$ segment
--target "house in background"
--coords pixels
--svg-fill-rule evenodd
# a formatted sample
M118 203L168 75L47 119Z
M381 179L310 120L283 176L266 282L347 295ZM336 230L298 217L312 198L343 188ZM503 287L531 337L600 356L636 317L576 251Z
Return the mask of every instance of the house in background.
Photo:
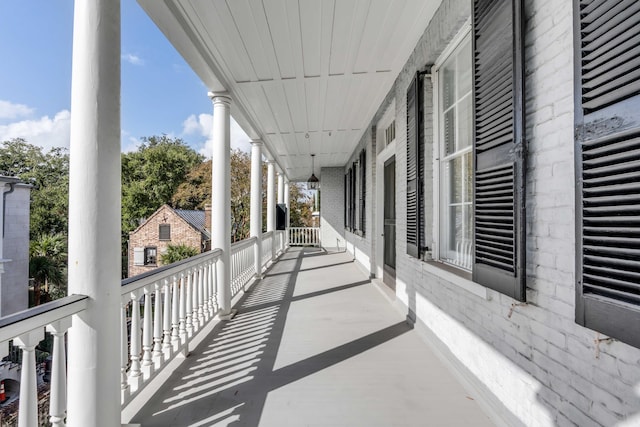
M0 231L0 316L5 316L26 309L28 305L29 250L30 185L23 183L18 178L0 176L0 187L2 194L0 201L0 218L2 225Z
M169 244L174 245L185 245L196 248L201 252L209 250L211 236L210 232L211 214L211 209L209 205L203 210L190 210L174 209L167 205L163 205L135 230L130 233L129 243L128 276L130 277L144 273L161 266L160 256L165 252Z

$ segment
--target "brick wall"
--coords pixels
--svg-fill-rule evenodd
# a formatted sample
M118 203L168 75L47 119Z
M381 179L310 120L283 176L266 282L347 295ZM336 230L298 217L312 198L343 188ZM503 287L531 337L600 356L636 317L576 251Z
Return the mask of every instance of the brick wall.
M129 254L129 277L147 272L156 268L161 265L160 256L166 249L169 244L176 245L182 244L194 247L202 252L202 240L201 233L188 224L169 207L165 205L157 211L142 225L135 231L130 233L128 250ZM143 248L146 247L157 247L157 265L134 265L134 248ZM159 224L170 224L171 228L170 233L171 240L167 241L159 241Z
M486 400L493 413L506 425L559 426L640 425L640 350L614 340L598 342L603 336L574 322L575 292L574 174L573 142L573 48L572 3L547 0L526 0L525 58L528 155L526 188L527 204L527 305L517 305L516 301L457 276L455 280L441 268L406 255L406 225L402 219L406 214L406 91L416 71L434 62L469 17L471 2L464 0L444 0L371 123L376 124L392 100L396 102L396 151L397 279L396 298L417 315L417 328ZM425 84L425 109L426 157L433 154L430 84ZM433 173L432 169L426 176L427 234L436 235L433 226ZM369 204L367 217L373 219L376 210ZM350 250L360 249L356 241Z

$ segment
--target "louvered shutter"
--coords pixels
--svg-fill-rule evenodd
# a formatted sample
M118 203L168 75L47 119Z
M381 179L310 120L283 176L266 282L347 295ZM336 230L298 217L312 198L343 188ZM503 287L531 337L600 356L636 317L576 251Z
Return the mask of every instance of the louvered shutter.
M344 177L344 193L343 191L344 197L343 211L344 215L344 226L346 230L348 227L348 197L347 193L348 189L348 181L347 174L345 174Z
M366 187L366 154L365 150L362 150L359 157L360 170L360 192L359 209L360 213L359 222L359 228L364 236L366 222L365 209Z
M356 165L354 162L350 170L351 176L351 197L350 201L351 205L351 216L350 220L352 232L356 232L355 231L357 227L356 216Z
M640 162L640 1L576 1L574 11L577 15L574 21L579 27L575 29L576 79L576 91L575 120L576 124L577 232L577 287L576 322L640 348Z
M424 225L424 221L422 213L423 179L424 170L423 153L424 148L422 143L424 130L422 124L423 110L421 76L418 72L407 90L407 101L406 105L407 113L407 213L406 221L407 229L407 254L414 257L420 257Z
M521 301L525 301L524 181L524 127L523 100L524 86L523 75L522 0L475 0L473 14L474 127L474 251L473 280L477 282Z
M134 256L133 265L140 266L140 265L144 265L144 248L140 247L136 247L133 252Z

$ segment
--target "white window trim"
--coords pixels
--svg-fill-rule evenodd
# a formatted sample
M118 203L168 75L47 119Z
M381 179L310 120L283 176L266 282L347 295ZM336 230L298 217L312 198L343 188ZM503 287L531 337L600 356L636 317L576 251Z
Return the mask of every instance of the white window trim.
M441 194L440 184L441 180L440 154L441 154L440 120L439 113L440 109L439 94L439 85L438 80L440 68L459 46L462 41L471 33L471 18L469 18L447 46L435 62L432 71L431 77L432 81L433 113L433 173L433 226L432 235L434 236L433 243L433 258L440 262L441 256L440 238L441 208L440 198ZM452 264L446 264L453 267L460 268ZM461 271L469 271L462 268ZM471 146L468 150L472 150Z

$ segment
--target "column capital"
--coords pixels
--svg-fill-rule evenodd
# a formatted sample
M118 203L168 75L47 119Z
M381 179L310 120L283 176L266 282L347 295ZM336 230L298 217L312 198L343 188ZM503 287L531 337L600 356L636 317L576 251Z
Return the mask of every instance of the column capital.
M225 91L226 92L215 92L209 91L207 94L208 96L214 104L221 103L226 105L230 105L232 99L230 93Z
M259 139L251 139L250 142L252 146L261 146L263 145L263 141Z

